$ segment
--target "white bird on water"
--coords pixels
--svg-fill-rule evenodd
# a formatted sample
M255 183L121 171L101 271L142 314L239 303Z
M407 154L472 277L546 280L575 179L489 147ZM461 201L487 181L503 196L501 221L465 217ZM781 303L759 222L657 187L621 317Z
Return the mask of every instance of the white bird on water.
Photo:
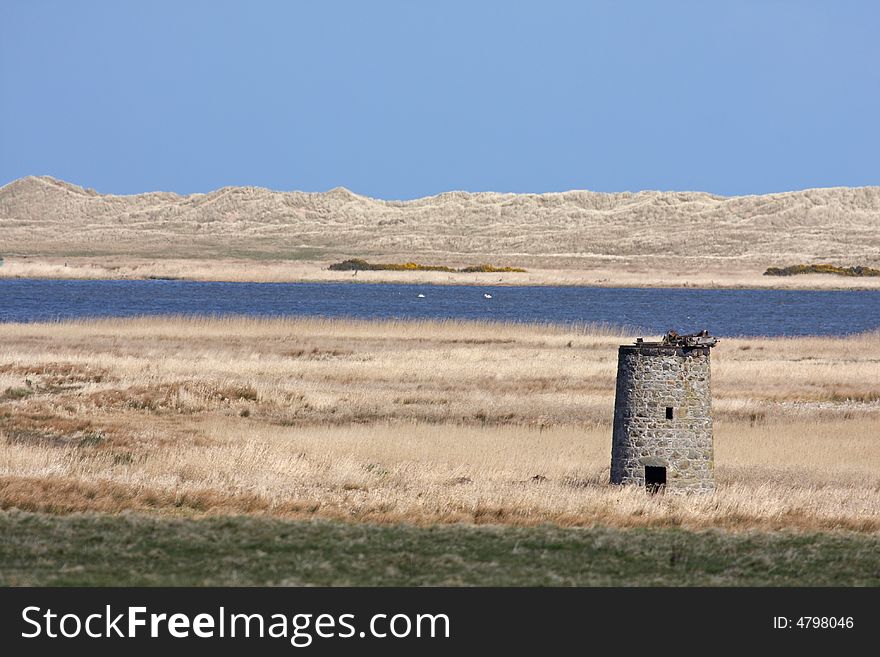
M483 296L487 299L491 299L492 297L492 295L487 293L484 293Z
M425 295L420 293L420 294L417 295L419 299L420 298L425 298Z

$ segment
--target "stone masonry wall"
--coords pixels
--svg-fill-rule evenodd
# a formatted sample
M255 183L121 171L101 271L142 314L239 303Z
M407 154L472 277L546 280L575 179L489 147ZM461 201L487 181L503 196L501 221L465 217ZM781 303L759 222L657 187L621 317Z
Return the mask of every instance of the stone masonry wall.
M666 490L670 492L711 492L715 489L710 386L710 356L708 347L693 348L656 345L622 345L619 350L619 355L612 446L611 483L645 485L645 466L662 466L666 468ZM673 408L673 419L666 419L666 407Z

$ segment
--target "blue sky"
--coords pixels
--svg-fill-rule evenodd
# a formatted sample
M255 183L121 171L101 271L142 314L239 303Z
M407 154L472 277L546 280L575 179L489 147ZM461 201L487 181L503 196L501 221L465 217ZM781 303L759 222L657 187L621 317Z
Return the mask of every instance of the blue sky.
M568 190L700 190L733 195L829 186L880 185L880 3L848 1L606 2L429 2L89 1L3 0L0 13L0 184L25 175L51 175L104 192L121 194L155 190L205 192L226 185L255 185L284 190L323 191L339 185L379 198L412 198L450 190L538 192Z

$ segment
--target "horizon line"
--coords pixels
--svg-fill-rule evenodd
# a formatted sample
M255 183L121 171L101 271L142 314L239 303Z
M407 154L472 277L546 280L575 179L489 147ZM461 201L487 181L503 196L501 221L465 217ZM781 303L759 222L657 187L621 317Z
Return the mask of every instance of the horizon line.
M92 187L88 187L48 174L29 174L11 180L0 185L0 192L11 185L31 179L43 181L48 180L77 188L85 192L93 192L100 196L132 197L153 194L171 194L182 197L207 195L226 190L248 188L267 191L271 193L295 193L317 195L325 195L335 192L343 192L359 198L383 202L410 202L434 198L457 193L472 195L490 194L522 196L535 196L560 195L585 192L590 194L619 195L625 194L634 195L646 193L675 194L699 194L726 199L793 194L814 191L843 189L848 190L871 189L880 187L880 182L876 185L833 185L825 187L809 187L772 192L741 194L721 194L704 190L686 189L653 189L606 191L592 190L584 188L575 188L557 191L527 192L487 190L475 191L460 189L452 189L427 195L408 198L382 198L356 192L342 185L338 185L325 191L311 191L296 189L279 189L258 185L225 185L206 192L194 192L184 193L166 190L151 190L125 194L99 191Z

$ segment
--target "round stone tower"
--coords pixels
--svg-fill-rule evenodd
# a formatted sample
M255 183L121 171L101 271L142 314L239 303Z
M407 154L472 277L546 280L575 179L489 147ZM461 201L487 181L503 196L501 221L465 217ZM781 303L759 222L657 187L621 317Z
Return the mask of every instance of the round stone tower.
M611 482L615 484L632 484L645 487L652 492L711 492L715 489L710 383L710 348L718 342L705 331L692 335L682 336L670 330L661 342L644 342L640 337L634 345L620 345L619 350L611 461Z

